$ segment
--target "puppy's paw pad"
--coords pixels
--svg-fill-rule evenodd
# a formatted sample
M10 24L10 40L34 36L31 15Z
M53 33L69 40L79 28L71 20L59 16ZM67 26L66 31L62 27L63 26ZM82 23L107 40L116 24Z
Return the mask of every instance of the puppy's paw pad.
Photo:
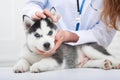
M108 70L112 69L112 65L111 61L107 60L105 60L104 63L104 67L102 67L106 70Z
M120 64L118 64L118 65L113 67L113 69L120 69Z

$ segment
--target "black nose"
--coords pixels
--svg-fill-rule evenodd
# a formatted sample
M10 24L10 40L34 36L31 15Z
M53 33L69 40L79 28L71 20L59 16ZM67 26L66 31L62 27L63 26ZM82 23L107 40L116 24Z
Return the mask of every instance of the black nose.
M47 42L42 45L46 48L44 49L49 49L50 47L50 43L48 42Z

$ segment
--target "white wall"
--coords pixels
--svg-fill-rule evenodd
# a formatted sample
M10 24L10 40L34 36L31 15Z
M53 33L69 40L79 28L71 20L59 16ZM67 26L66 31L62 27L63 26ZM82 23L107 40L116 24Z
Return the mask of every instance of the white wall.
M1 9L0 14L0 66L4 66L4 64L7 65L11 65L7 63L9 62L7 61L12 62L13 62L17 60L20 50L24 42L25 38L23 30L24 29L22 25L22 19L21 15L23 7L24 7L25 1L26 0L7 0L7 3L6 0L2 0L0 3L0 11Z

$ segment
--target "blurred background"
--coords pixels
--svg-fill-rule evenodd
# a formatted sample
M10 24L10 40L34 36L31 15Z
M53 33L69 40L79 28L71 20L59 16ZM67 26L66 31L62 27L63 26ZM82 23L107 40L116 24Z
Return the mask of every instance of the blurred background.
M22 18L21 16L23 7L24 7L26 1L24 0L2 0L0 3L0 11L1 9L0 14L0 66L12 66L18 58L19 54L25 40L24 36L25 37L24 33L23 29L24 30L22 23Z
M25 43L25 39L24 28L22 24L22 15L21 17L23 7L24 7L26 0L2 0L0 3L0 11L1 9L0 14L0 67L2 67L13 66L16 62L17 61L20 54L20 50L21 50L24 43ZM111 52L117 55L120 55L120 32L117 32L116 36L115 37L110 45L107 49Z

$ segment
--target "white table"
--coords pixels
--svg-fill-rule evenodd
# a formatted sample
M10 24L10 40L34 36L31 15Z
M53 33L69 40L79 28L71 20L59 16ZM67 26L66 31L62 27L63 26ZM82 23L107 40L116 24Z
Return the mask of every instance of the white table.
M15 73L11 70L13 69L9 67L1 67L0 70L0 80L120 80L120 70L107 70L97 69L87 68L71 69L62 70L52 71L45 72L39 73L32 73L28 72L24 73Z

